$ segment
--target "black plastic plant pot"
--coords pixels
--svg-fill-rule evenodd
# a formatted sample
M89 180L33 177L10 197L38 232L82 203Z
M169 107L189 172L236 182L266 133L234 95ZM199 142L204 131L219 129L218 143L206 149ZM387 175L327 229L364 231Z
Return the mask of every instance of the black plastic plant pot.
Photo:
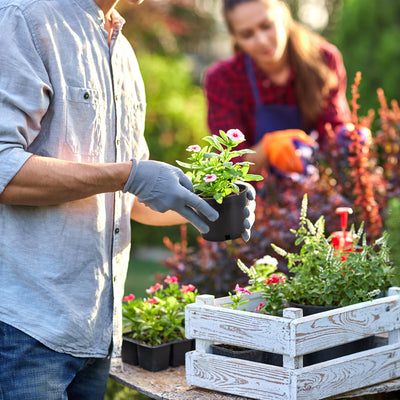
M234 346L229 346L221 344L215 344L211 346L212 354L220 355L228 357L235 358L252 361L258 362L262 362L264 358L264 352L259 350L251 349L239 349Z
M137 350L138 342L135 340L127 336L123 336L122 349L122 361L129 364L134 365L138 365L138 354Z
M204 198L205 201L218 211L219 217L216 221L212 222L206 219L204 219L210 228L209 232L201 235L203 238L209 241L221 242L222 241L237 239L244 233L244 209L247 204L247 187L239 184L240 190L239 194L232 194L224 198L221 204L217 203L214 198Z
M185 365L185 353L194 350L195 346L195 340L193 339L183 339L185 340L176 341L171 343L170 366L175 367L183 365Z
M167 369L169 367L170 359L171 347L171 343L168 343L154 346L150 346L145 344L139 343L138 346L138 365L142 368L151 372L155 372Z

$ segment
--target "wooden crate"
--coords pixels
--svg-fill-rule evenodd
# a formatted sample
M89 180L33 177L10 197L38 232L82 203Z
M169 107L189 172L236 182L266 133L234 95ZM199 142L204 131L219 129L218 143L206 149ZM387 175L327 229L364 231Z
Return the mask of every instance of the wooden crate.
M243 396L247 398L267 400L318 400L389 380L400 376L400 288L390 288L388 297L386 297L309 316L302 318L302 310L295 308L284 309L283 317L268 316L252 312L262 300L261 293L253 293L245 306L247 311L237 311L222 306L230 302L229 297L217 299L209 295L198 296L196 303L186 306L186 337L196 339L196 350L186 354L186 379L188 384L212 390ZM385 333L389 336L387 344L379 347L312 365L303 367L303 355L370 336ZM210 345L214 343L230 344L283 355L283 367L211 354Z

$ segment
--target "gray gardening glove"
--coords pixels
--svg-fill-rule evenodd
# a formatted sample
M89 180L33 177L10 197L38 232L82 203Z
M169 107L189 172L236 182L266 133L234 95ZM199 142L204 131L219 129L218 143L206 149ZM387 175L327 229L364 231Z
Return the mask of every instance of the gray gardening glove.
M197 213L202 213L209 221L215 221L219 216L218 212L199 197L193 193L193 187L189 178L178 168L162 162L147 160L140 161L132 159L133 164L131 172L122 192L129 192L135 194L139 200L152 209L159 212L164 212L168 210L174 210L185 218L192 224L202 233L207 233L209 229L208 225L201 219Z
M245 230L242 235L242 239L247 242L250 238L251 234L251 229L254 223L255 217L255 212L254 214L256 204L255 200L256 196L256 192L253 186L246 182L239 182L248 187L247 197L248 201L247 205L244 210L245 215L244 226Z

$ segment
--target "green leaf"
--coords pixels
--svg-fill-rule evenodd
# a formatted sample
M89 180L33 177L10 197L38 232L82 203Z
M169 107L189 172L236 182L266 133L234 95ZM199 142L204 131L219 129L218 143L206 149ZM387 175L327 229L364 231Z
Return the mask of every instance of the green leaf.
M224 138L224 142L226 145L229 141L229 139L226 134L223 130L219 130L219 133L222 138L223 140Z
M251 174L247 174L243 179L246 181L260 181L264 179L264 177L260 175Z
M190 169L192 169L192 164L187 163L179 161L180 160L176 160L176 163L182 167Z

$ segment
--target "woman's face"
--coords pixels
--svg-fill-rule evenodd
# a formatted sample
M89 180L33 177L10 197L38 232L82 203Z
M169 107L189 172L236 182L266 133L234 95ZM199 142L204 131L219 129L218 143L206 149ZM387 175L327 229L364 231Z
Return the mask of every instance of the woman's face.
M250 55L261 68L272 68L276 65L281 64L284 58L287 42L287 32L284 23L284 12L282 8L278 6L267 6L264 2L257 0L237 4L227 15L231 28L231 33L236 43L242 51Z

